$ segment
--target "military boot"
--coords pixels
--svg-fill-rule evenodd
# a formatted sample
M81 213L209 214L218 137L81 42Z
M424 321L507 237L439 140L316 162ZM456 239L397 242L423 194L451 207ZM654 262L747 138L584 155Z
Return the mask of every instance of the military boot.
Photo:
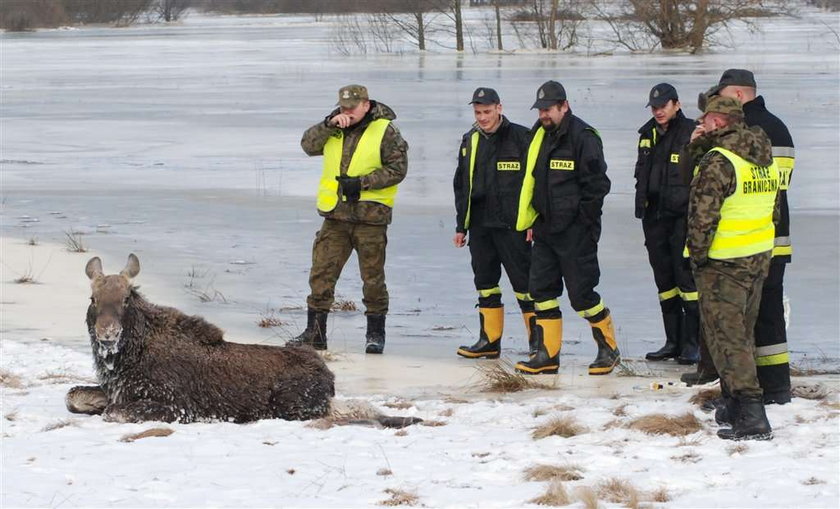
M384 349L385 341L385 315L371 314L367 316L367 326L365 352L372 354L382 354Z
M460 346L456 353L462 357L473 358L483 358L494 359L500 356L501 337L503 333L504 317L504 307L479 307L480 325L480 333L478 341L471 346Z
M515 367L516 371L525 374L557 374L559 367L559 355L562 344L562 318L541 318L537 315L531 328L531 337L528 344L538 344L536 353L527 361L518 362Z
M307 314L307 325L304 331L298 336L286 343L289 346L298 346L307 345L312 347L317 350L327 350L326 324L328 313L323 311L319 311L309 308Z
M662 314L666 338L666 342L664 346L655 352L648 352L645 357L647 360L656 361L666 360L672 358L677 358L680 353L680 339L682 316L681 312L677 313L673 312L665 313Z
M615 338L614 326L608 309L605 309L605 317L597 322L590 322L594 339L598 347L598 351L595 361L589 365L589 375L602 375L611 373L620 360L620 353Z
M770 440L773 438L772 429L766 415L762 397L741 397L737 399L738 411L731 428L720 429L717 433L720 439L735 440Z
M696 385L702 385L713 382L719 378L718 374L705 341L700 333L698 333L699 359L696 371L682 374L680 380L685 383L690 387Z
M684 303L684 312L680 338L680 352L677 358L677 362L682 365L689 365L696 364L699 360L699 347L698 343L699 325L699 310L696 301Z
M532 332L536 318L535 312L531 311L523 311L522 314L525 325L525 328L528 339L529 347L529 358L533 358L536 354L539 348L539 344L533 340Z

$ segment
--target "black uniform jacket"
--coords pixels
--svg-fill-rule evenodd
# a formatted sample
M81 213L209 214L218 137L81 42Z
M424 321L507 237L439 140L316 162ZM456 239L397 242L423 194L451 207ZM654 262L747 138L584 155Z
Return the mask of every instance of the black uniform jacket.
M749 126L758 126L762 128L771 140L774 158L782 156L794 158L794 145L789 131L785 124L777 117L767 110L763 97L759 96L744 104L745 123ZM787 197L787 192L791 175L782 175L783 182L779 192L780 210L780 217L776 227L776 245L790 246L790 226L789 209ZM790 254L777 254L774 249L773 263L789 263L791 258Z
M669 121L667 129L663 132L653 117L639 129L638 155L635 170L636 187L635 202L635 217L642 218L649 207L654 207L655 217L675 217L686 216L689 191L689 184L681 173L680 161L682 148L689 143L691 134L695 126L694 120L687 118L680 109L674 118Z
M576 221L580 221L596 238L600 235L600 220L604 197L608 194L611 185L606 173L607 167L604 157L601 139L596 130L577 117L569 109L559 126L545 134L533 172L535 182L531 205L539 215L534 225L535 231L539 233L553 233L563 231ZM542 126L538 121L532 129L532 135Z
M458 164L454 177L454 187L456 214L456 232L465 232L473 225L498 228L515 228L519 195L524 175L529 137L529 132L526 127L513 123L503 116L501 124L494 133L486 134L476 126L463 135L459 151ZM472 155L472 137L476 132L478 141L471 181L470 162Z

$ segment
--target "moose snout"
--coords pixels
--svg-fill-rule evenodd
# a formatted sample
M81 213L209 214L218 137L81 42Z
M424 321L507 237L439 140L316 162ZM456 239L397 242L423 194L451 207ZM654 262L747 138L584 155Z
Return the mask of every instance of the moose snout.
M118 342L122 333L122 327L115 324L111 324L104 327L97 327L97 340L104 348L110 348Z

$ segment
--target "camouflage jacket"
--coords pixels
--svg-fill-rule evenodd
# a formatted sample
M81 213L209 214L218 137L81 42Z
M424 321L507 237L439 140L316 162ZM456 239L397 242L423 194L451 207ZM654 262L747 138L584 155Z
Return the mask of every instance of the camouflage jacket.
M398 184L406 177L408 164L407 155L408 146L395 125L391 123L386 130L380 148L382 167L360 178L363 189L380 189ZM349 222L382 225L390 224L392 217L392 209L386 205L374 202L364 202L351 203L340 200L335 209L327 213L319 212L322 216L332 219ZM396 116L392 109L384 104L371 101L371 108L367 115L357 124L344 129L345 137L341 161L340 174L346 175L353 154L361 136L370 122L377 119L395 120ZM323 148L329 137L338 132L340 128L328 125L328 121L340 111L336 108L325 119L306 130L301 141L301 145L306 154L310 156L323 155Z
M699 160L698 170L691 181L687 225L687 243L693 267L701 267L708 262L708 253L720 219L720 212L724 200L736 191L737 181L734 167L725 156L717 152L708 152L715 147L725 148L758 165L767 166L772 164L772 146L765 132L757 127L748 127L741 122L721 128L698 138L689 144L687 148L692 160ZM733 264L750 263L749 256L725 261ZM778 221L779 211L779 202L777 193L774 221Z

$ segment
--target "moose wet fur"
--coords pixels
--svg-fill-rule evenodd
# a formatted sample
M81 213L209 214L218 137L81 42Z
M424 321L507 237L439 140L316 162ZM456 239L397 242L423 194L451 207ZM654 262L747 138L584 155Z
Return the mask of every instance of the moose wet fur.
M103 275L100 258L91 258L85 272L91 280L92 295L87 314L87 323L99 386L79 386L70 390L65 401L70 412L94 414L103 413L106 420L122 422L159 421L187 423L197 421L220 420L242 423L266 418L305 420L328 416L334 391L334 376L315 351L307 347L286 347L242 344L226 342L220 329L197 316L188 316L174 308L158 306L146 301L130 282L140 271L139 259L132 253L124 270L114 275Z

